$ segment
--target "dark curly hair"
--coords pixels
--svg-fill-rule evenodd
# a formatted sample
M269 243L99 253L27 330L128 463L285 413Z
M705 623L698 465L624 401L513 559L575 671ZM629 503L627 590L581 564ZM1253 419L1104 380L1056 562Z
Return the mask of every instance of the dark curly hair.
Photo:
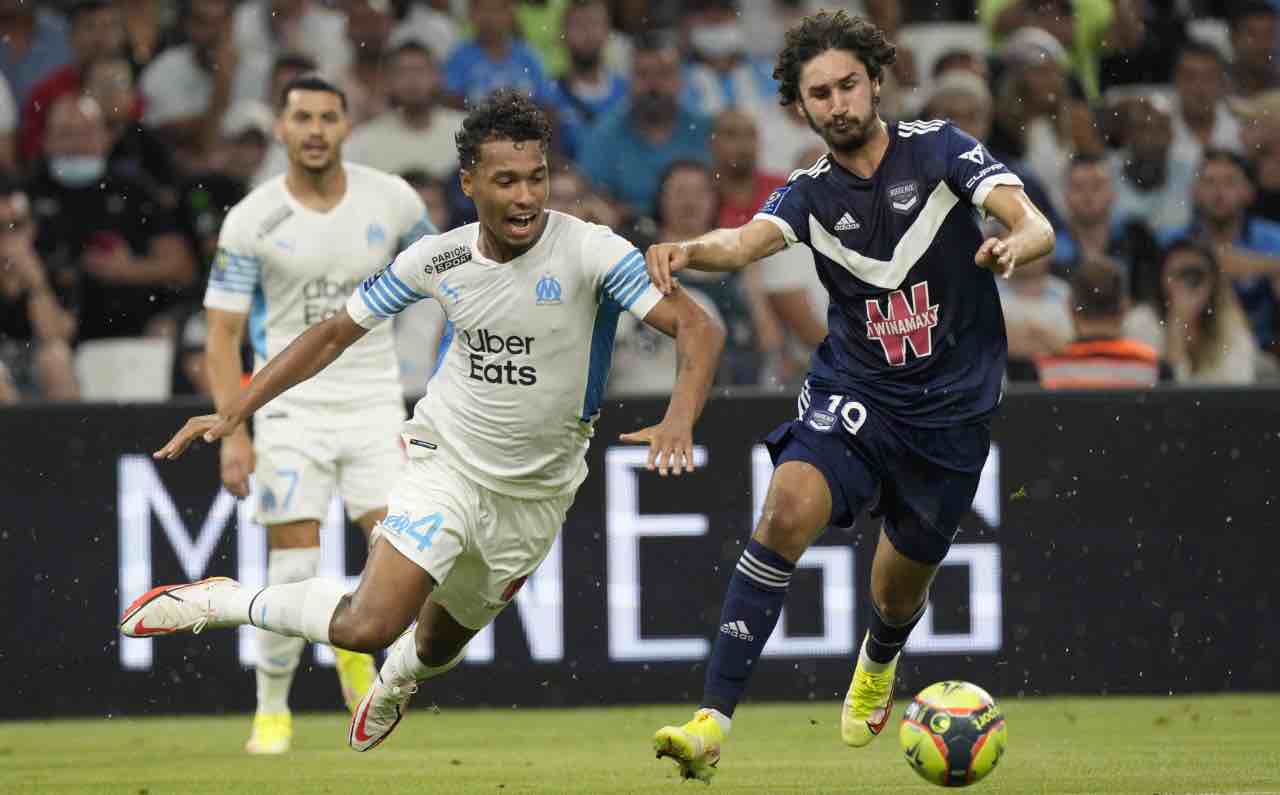
M894 64L896 57L896 47L888 42L880 29L862 18L849 16L844 10L832 13L824 11L806 17L797 25L787 31L784 44L772 77L778 81L781 105L790 105L800 99L799 81L803 66L826 50L843 50L851 52L865 65L871 80L879 80L885 67Z
M517 142L530 141L539 141L545 151L549 146L551 135L551 125L544 111L526 95L514 89L499 89L490 94L485 100L471 109L455 136L455 140L461 168L472 169L480 160L480 147L483 143L502 140Z

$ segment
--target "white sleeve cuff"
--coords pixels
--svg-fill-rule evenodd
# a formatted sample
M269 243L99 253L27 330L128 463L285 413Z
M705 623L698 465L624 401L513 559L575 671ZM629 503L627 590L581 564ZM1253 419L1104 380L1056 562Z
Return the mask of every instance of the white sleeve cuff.
M757 213L752 220L765 220L770 222L777 226L782 233L788 246L796 244L799 240L790 224L785 220L779 216L768 213Z
M991 190L995 187L1001 185L1007 185L1019 187L1023 186L1021 179L1011 172L1006 171L991 175L983 180L974 190L972 200L973 205L985 211L985 202Z
M247 314L251 310L252 300L252 294L226 290L210 286L206 291L203 304L207 308L243 314Z

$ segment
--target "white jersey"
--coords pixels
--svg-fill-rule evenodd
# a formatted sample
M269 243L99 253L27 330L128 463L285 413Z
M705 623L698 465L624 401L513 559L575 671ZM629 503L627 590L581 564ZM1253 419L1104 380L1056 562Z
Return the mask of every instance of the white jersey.
M610 229L548 210L545 230L533 248L503 264L484 257L477 246L479 225L475 223L416 242L385 270L362 284L346 305L356 323L373 329L416 301L432 296L444 306L447 322L435 373L407 428L410 445L443 446L463 475L496 492L517 498L538 499L572 492L586 476L585 453L605 390L618 316L625 309L641 320L662 298L646 273L643 255Z
M303 207L288 191L283 174L264 183L231 209L224 222L204 302L205 307L248 314L250 338L259 368L312 325L334 315L361 281L380 269L422 235L435 233L420 197L404 180L367 167L346 163L347 190L339 205L324 213ZM389 326L366 335L323 371L268 404L276 409L339 409L362 403L397 403L402 400L397 359Z

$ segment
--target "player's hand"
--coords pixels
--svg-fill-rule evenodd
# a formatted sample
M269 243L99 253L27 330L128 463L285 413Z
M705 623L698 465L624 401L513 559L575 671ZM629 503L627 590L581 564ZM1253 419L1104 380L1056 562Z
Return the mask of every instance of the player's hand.
M1008 243L997 237L990 237L983 242L975 255L975 262L978 266L992 271L1001 277L1008 278L1012 273L1017 264L1015 255Z
M665 477L669 472L674 475L679 475L686 471L693 472L695 468L693 453L692 428L688 427L677 427L680 423L669 423L665 421L657 425L648 427L634 432L621 434L619 440L630 443L649 444L649 450L646 468L651 471L656 468L659 474Z
M649 246L645 256L647 269L650 280L664 296L669 294L678 286L673 274L689 266L689 256L687 248L680 244L660 243Z
M240 424L215 414L193 417L174 435L164 447L153 453L153 458L168 460L176 459L182 455L194 440L201 438L207 442L212 442L230 435Z
M220 474L223 485L232 494L238 498L248 497L250 489L249 478L255 467L255 455L250 438L241 425L236 431L223 438L220 453Z

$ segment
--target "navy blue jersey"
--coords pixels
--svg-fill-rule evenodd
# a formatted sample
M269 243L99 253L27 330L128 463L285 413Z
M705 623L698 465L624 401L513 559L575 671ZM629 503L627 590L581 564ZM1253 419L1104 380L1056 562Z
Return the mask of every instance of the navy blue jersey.
M810 381L834 391L860 399L870 407L917 426L940 427L988 417L998 404L1006 359L1005 326L993 274L974 265L974 256L983 239L977 209L994 186L1022 184L978 142L946 121L889 124L889 146L874 176L864 180L824 155L812 167L794 172L786 185L773 193L756 216L778 224L789 244L802 243L812 248L819 277L830 295L829 335L812 357Z

